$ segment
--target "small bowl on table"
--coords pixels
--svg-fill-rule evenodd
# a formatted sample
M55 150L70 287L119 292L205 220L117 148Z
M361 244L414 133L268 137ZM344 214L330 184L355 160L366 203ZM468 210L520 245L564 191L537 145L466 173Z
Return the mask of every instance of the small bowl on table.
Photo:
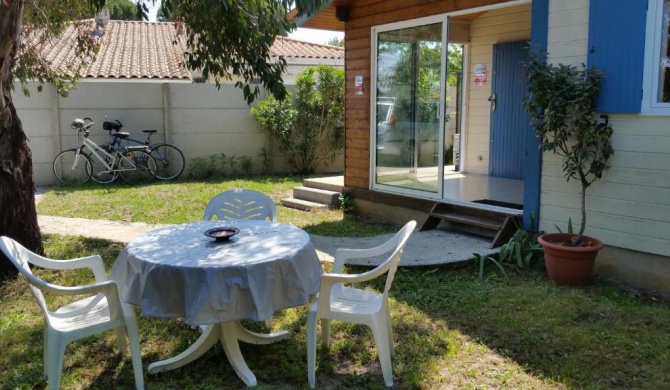
M218 227L207 230L204 234L207 236L213 238L218 242L227 241L232 237L240 232L239 228L231 227Z

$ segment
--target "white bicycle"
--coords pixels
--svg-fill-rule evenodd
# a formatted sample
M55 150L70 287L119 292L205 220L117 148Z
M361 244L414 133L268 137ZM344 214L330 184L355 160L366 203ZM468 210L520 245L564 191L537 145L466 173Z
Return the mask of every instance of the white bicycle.
M110 149L100 146L88 138L90 133L89 128L95 123L89 118L80 119L76 118L70 126L78 131L79 147L62 151L56 157L53 164L53 171L58 180L63 183L82 184L92 179L98 183L105 184L113 182L119 177L128 184L145 183L151 182L156 176L157 168L156 162L146 146L129 146L119 149ZM128 136L127 133L120 133L112 135L121 139Z

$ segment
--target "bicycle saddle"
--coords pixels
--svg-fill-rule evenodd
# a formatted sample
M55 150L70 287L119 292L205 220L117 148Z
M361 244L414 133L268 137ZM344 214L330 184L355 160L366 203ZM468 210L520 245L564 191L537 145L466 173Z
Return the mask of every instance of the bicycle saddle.
M113 137L121 139L126 139L131 135L127 132L117 132L112 134Z
M123 126L120 121L116 120L115 121L115 122L108 121L104 121L103 124L103 129L109 131L114 130L118 132Z

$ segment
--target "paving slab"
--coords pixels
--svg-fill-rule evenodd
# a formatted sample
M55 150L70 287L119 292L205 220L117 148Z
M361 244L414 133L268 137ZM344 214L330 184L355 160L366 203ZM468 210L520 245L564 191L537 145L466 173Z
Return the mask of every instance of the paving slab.
M117 242L128 243L143 233L169 225L113 221L105 220L93 220L81 218L72 218L38 215L38 224L42 233L52 234L71 235L110 240Z
M409 238L400 262L400 266L433 266L471 260L474 252L483 255L490 255L498 252L498 250L489 248L491 239L445 230L430 230L421 232L415 231ZM350 248L354 249L371 248L381 244L391 238L393 233L372 237L329 237L314 235L310 236L322 261L332 261L337 248ZM348 264L356 265L375 266L380 264L388 257L377 257L368 259L349 259Z

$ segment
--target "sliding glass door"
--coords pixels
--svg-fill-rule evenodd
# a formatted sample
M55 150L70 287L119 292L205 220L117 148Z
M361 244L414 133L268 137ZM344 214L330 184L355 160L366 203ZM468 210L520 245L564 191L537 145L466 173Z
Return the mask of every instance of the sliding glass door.
M373 85L377 88L372 94L372 171L373 188L393 192L413 194L431 198L441 198L444 161L444 143L447 30L447 17L440 16L373 28Z

